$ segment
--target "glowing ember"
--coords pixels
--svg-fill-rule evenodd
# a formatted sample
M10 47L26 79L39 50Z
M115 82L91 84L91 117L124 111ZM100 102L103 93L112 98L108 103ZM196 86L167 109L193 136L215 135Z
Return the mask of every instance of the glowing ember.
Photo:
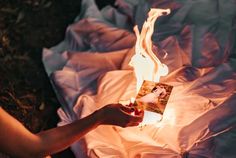
M151 9L148 14L148 18L147 19L144 23L142 27L141 34L140 33L137 26L133 27L137 38L135 48L135 54L132 58L129 64L134 68L135 75L137 80L137 88L136 90L137 94L144 80L154 81L155 82L159 82L161 76L164 76L168 74L168 68L164 63L163 65L153 52L152 49L152 42L151 37L154 31L154 24L157 18L163 15L166 15L170 13L170 9Z

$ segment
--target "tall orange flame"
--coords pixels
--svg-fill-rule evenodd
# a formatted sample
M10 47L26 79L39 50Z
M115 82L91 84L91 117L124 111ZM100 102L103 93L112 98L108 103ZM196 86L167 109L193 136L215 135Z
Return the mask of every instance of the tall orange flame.
M153 8L149 11L147 20L144 23L142 27L141 34L140 33L137 26L133 27L137 38L135 48L135 54L131 59L130 63L129 63L134 69L135 74L137 81L137 87L136 85L137 94L143 82L143 80L147 80L157 82L159 82L161 76L164 76L168 74L168 67L164 64L161 63L152 50L152 42L151 38L154 31L154 24L158 17L169 14L170 13L170 9L153 9Z

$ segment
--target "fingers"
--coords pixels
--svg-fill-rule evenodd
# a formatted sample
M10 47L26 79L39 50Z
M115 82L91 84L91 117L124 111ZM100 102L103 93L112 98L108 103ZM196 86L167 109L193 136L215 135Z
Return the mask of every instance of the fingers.
M128 127L133 126L137 126L141 123L139 122L130 122L132 123L128 123L127 126L127 127L130 126Z
M144 116L144 112L145 111L141 110L136 109L135 112L136 117L137 115L143 117Z
M132 104L131 106L130 104L131 107L123 106L121 106L122 113L123 111L125 115L125 119L124 126L122 127L134 126L138 126L140 122L141 123L142 122L144 113L143 110L137 110L139 109L132 107ZM134 115L131 115L132 111Z
M134 116L132 115L126 115L126 117L125 121L124 121L122 126L120 127L124 127L137 126L141 123L143 119L143 115Z
M142 122L143 118L143 115L136 115L132 116L134 115L129 115L129 122Z
M121 110L123 110L125 112L130 113L135 111L135 108L131 107L123 106L121 106Z
M143 110L138 109L134 107L133 108L133 104L129 104L128 106L121 106L121 110L129 114L130 116L130 113L134 112L135 116L139 116L143 117L144 112L143 111Z
M143 111L136 112L139 110L135 110L134 113L134 115L128 114L129 113L126 114L127 122L133 123L132 122L134 123L137 122L139 123L142 122L144 114L143 116L144 111L143 113Z
M131 116L129 119L128 125L129 124L136 124L137 123L138 124L142 122L143 121L143 117L139 116Z
M130 107L124 106L121 104L111 104L107 106L105 106L107 112L106 113L105 122L104 120L103 124L111 125L115 125L123 127L134 126L135 126L139 125L140 121L141 123L143 119L143 111L141 110L135 109L134 107Z

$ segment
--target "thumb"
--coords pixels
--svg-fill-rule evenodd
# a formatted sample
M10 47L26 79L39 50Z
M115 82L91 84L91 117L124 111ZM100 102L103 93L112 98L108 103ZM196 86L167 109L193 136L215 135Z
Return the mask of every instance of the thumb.
M135 111L135 108L134 107L130 107L124 106L122 104L121 109L121 110L125 112L130 113Z

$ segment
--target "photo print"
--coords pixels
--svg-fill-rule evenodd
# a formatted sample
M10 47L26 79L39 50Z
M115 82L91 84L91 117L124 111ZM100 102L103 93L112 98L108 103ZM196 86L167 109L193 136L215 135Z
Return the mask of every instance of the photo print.
M164 111L169 98L172 90L173 88L173 86L161 83L154 82L145 80L142 85L136 97L134 106L137 106L134 108L136 108L149 111L154 112L161 114L163 114Z

